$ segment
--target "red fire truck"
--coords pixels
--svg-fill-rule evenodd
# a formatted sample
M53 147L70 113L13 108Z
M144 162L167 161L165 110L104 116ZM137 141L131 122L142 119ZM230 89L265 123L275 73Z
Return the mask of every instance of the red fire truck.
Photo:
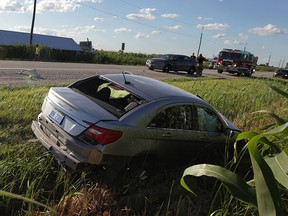
M219 53L217 61L217 69L218 73L226 72L236 74L239 76L251 76L255 71L258 59L259 58L255 56L251 53L246 51L234 49L222 49Z

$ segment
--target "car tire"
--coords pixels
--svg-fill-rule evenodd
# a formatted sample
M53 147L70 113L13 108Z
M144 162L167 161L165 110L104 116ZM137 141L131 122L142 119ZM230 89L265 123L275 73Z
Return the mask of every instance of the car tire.
M171 71L171 66L169 65L165 65L162 69L162 71L167 73Z
M157 164L152 156L150 157L146 155L146 156L134 158L129 161L121 162L107 168L105 178L105 183L109 186L113 187L118 193L125 194L134 194L137 190L145 187L156 169L155 163Z
M190 75L193 75L196 70L195 70L193 66L186 72Z
M223 71L222 69L218 69L217 72L221 74Z
M142 158L133 159L128 165L122 175L122 181L121 190L122 194L132 194L136 192L137 190L142 188L147 185L152 173L151 168L152 170L152 165L151 161L141 157Z

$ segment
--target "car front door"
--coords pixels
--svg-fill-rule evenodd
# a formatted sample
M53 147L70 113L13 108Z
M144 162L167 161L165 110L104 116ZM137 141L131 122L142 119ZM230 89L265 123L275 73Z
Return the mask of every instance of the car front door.
M178 161L186 158L192 155L197 149L198 135L198 131L195 131L193 106L189 104L188 105L178 104L170 106L163 107L157 115L153 119L149 124L148 127L154 130L156 129L158 134L157 139L158 147L157 151L164 157L169 157L170 161Z
M224 161L225 154L226 148L231 148L231 146L228 146L229 141L228 137L224 134L224 130L225 126L219 115L217 115L215 111L210 109L210 108L198 105L195 105L195 109L193 110L197 113L195 114L197 121L196 129L198 132L198 144L203 147L203 153L209 155L211 160L216 158L217 161Z
M181 71L186 70L186 63L185 56L177 56L174 66L175 70Z

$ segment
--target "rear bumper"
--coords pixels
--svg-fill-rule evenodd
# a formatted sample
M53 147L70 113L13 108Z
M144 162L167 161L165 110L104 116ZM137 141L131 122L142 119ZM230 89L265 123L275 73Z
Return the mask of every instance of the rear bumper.
M43 126L38 122L33 120L31 127L35 135L45 148L58 160L66 166L73 170L76 170L83 166L90 164L99 164L101 163L103 158L103 154L97 149L90 149L89 152L85 153L89 155L88 158L82 157L77 155L77 156L71 151L62 143L60 143L60 141L52 134L51 133L49 137L43 130Z

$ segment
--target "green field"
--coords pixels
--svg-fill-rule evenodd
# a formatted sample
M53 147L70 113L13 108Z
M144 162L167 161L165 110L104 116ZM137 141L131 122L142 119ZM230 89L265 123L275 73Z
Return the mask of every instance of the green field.
M229 215L257 215L257 208L231 198L222 187L220 192L219 185L210 179L196 180L192 183L196 189L197 197L186 191L179 183L185 167L162 172L152 178L147 185L140 189L135 189L134 193L123 195L119 194L116 187L106 187L101 177L101 172L94 169L76 173L66 172L44 149L40 143L36 141L30 127L32 120L37 118L44 98L51 86L45 85L34 85L32 86L0 86L0 171L1 175L0 184L0 212L9 215L61 215L71 215L69 211L77 212L81 215L88 215L89 210L94 215L149 215L207 215L217 209L221 209ZM253 112L264 110L275 113L283 118L287 118L287 105L288 99L271 89L271 85L288 93L288 88L286 80L241 78L233 79L214 79L204 78L196 79L177 78L162 80L168 83L200 96L211 104L243 131L263 132L263 127L276 121L270 118L255 118L260 115ZM282 137L284 147L287 147L287 139ZM287 203L287 189L284 195ZM39 202L35 204L31 200ZM21 194L21 197L14 197Z

